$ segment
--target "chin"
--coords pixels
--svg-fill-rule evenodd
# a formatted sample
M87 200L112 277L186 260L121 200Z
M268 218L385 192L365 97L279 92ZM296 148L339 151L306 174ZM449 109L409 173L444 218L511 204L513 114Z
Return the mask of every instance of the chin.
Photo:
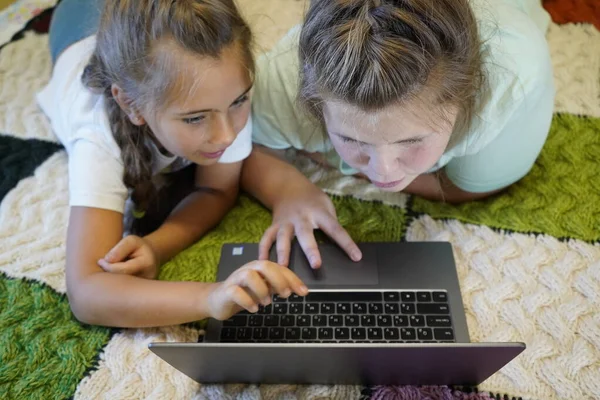
M202 166L210 166L214 165L218 163L219 159L209 159L199 156L195 156L189 160L196 164Z
M406 188L413 180L407 177L402 179L391 183L381 183L370 179L371 183L380 190L386 192L400 192Z

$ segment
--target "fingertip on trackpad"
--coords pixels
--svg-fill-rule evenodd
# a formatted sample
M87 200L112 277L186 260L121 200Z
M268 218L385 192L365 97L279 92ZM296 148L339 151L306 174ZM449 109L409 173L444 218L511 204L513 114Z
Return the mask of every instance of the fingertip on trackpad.
M377 256L375 247L367 246L361 249L363 257L360 261L352 261L345 252L338 247L332 244L324 244L319 247L322 261L321 267L316 269L312 268L301 250L292 251L290 267L302 281L310 287L328 286L348 286L379 285L379 276L377 262Z

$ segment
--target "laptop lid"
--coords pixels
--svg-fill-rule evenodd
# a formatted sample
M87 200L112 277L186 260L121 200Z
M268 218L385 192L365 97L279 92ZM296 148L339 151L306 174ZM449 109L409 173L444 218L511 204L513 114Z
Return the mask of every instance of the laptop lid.
M392 385L408 384L421 385L478 385L520 354L525 348L524 343L468 343L414 344L259 344L248 345L217 343L151 343L150 350L180 371L200 383L310 384L347 384Z

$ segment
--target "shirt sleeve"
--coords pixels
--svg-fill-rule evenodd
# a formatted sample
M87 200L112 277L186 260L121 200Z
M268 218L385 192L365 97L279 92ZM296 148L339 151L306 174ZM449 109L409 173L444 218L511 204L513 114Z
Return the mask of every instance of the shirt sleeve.
M234 163L242 161L248 157L252 150L252 133L253 129L252 124L252 117L250 114L247 122L234 141L225 151L219 160L219 163Z
M475 193L483 193L501 189L510 185L524 177L532 167L539 154L545 142L551 125L554 100L554 87L551 80L542 80L534 91L525 96L508 121L497 136L488 144L477 153L452 159L445 168L445 172L448 177L456 186L465 191Z
M69 152L69 178L70 206L78 206L105 209L123 213L128 195L128 191L123 181L123 173L124 169L121 160L96 143L83 139L78 139L72 145Z
M274 47L270 52L261 56L257 61L257 69L253 99L253 115L254 121L253 142L277 150L292 148L309 152L316 152L323 153L329 150L329 141L325 130L322 125L307 115L298 107L296 99L299 88L299 68L298 43L301 26L296 26L289 31Z

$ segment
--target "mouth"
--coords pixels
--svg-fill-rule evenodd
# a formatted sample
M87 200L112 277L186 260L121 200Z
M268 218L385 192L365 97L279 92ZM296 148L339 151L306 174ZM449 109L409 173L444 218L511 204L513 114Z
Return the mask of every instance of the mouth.
M404 179L400 180L388 182L385 182L371 181L374 185L380 188L387 189L395 187L399 185L403 180Z
M222 151L207 153L209 152L199 152L199 153L202 157L210 159L214 159L219 158L224 154L225 150L220 150Z

